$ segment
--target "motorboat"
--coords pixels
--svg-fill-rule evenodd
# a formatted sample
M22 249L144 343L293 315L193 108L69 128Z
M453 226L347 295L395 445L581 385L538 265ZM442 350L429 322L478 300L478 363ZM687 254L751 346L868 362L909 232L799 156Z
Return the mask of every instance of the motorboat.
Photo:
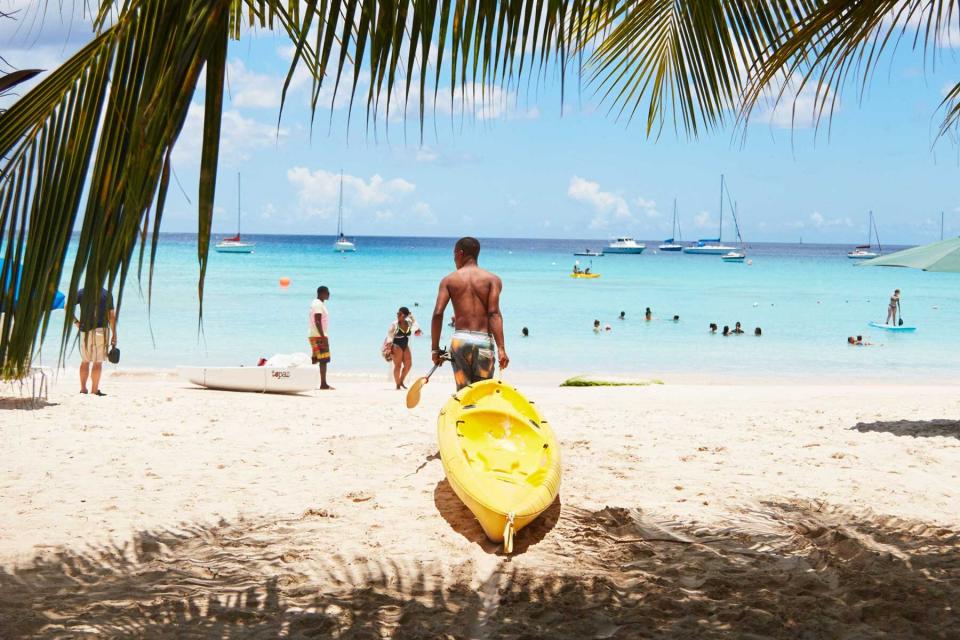
M333 250L340 253L351 252L357 251L355 244L346 237L343 232L343 174L341 170L339 193L338 216L338 236L333 246Z
M681 237L677 214L677 204L676 199L674 199L673 222L672 230L673 236L663 241L663 243L658 246L658 250L668 252L681 252L684 246L676 242L674 238Z
M601 257L605 254L601 251L597 252L588 248L583 251L578 251L573 253L574 256L589 257Z
M869 259L877 257L881 254L882 249L880 243L873 213L872 211L869 212L868 235L868 243L864 245L859 245L847 254L848 259L858 260ZM872 241L876 236L878 251L872 251Z
M220 253L252 253L255 247L255 243L242 240L240 232L241 221L240 194L240 175L238 172L238 177L237 222L237 232L235 236L223 239L214 246L215 250Z
M633 238L627 237L620 237L609 243L602 253L607 254L640 254L646 249L646 245L641 243L636 242Z
M723 255L722 255L721 259L725 262L743 263L746 256L745 253L737 251L732 251Z

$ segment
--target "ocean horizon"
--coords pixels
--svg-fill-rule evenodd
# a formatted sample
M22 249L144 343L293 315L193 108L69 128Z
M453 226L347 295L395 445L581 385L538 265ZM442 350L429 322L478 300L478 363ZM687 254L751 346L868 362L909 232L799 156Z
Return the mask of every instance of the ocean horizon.
M746 243L749 264L726 264L717 257L656 252L660 240L649 240L642 255L609 255L591 260L597 280L569 278L575 260L588 267L591 259L572 255L583 248L602 249L608 241L592 239L481 238L480 265L499 274L505 283L502 300L507 348L513 372L562 372L566 374L696 374L721 379L739 376L939 377L949 375L960 367L960 343L954 330L960 317L960 282L955 275L900 269L857 267L845 256L851 245L830 244ZM307 352L307 310L318 285L330 286L331 380L337 371L386 372L379 349L398 306L411 307L425 334L412 342L415 372L429 366L429 324L439 279L452 270L453 237L355 236L358 252L340 255L332 250L333 236L244 235L257 245L253 254L219 254L211 247L205 290L203 322L198 322L196 234L162 233L155 268L152 311L147 311L146 282L130 277L120 310L118 332L124 367L168 368L178 365L255 365L258 359L278 353ZM888 298L895 287L902 289L904 318L919 329L914 334L900 335L869 327L867 322L884 320ZM47 367L58 362L59 316L55 314L40 359ZM709 323L733 326L740 320L747 334L727 338L707 332ZM851 347L845 343L848 335L861 335L875 346ZM591 330L595 319L612 328L597 335ZM78 363L77 350L71 346L65 365ZM71 243L64 282L66 286L74 248ZM644 308L653 310L654 321L644 321ZM449 339L448 308L442 343ZM278 285L281 276L291 279L287 289ZM530 338L519 337L524 326L530 330ZM753 337L754 327L762 327L762 337Z

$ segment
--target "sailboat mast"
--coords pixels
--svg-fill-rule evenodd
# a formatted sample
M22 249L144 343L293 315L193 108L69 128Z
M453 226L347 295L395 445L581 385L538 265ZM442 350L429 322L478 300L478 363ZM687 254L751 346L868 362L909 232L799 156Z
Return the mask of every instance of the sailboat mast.
M237 200L237 214L238 218L237 229L237 237L240 238L241 228L241 208L240 204L241 192L240 180L241 180L240 174L238 171L237 178L237 191L238 195Z
M724 174L721 174L720 201L720 222L718 234L718 243L722 243L722 232L723 210L724 181Z
M944 222L944 213L945 212L941 211L941 217L940 234L940 238L941 242L943 240Z
M338 238L342 237L343 233L342 226L342 215L343 193L343 171L341 168L340 177L339 192L338 215Z
M673 222L672 235L675 239L677 236L677 200L678 199L674 198L673 209Z

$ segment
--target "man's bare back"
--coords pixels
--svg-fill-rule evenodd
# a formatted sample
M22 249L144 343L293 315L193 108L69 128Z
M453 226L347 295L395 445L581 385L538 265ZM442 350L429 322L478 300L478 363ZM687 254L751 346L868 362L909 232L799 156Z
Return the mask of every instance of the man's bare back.
M479 250L479 242L471 238L465 238L458 242L454 252L454 259L457 269L443 278L440 284L432 320L431 333L434 363L440 363L439 345L443 324L444 312L448 303L453 302L456 332L454 338L461 332L469 332L487 335L487 342L495 342L501 370L509 363L504 344L503 325L499 301L502 288L501 278L479 267L476 261ZM466 251L460 246L465 242Z
M492 294L498 298L502 283L499 277L473 264L452 272L441 281L441 288L445 287L454 311L456 329L490 333L490 320L488 313L490 299Z

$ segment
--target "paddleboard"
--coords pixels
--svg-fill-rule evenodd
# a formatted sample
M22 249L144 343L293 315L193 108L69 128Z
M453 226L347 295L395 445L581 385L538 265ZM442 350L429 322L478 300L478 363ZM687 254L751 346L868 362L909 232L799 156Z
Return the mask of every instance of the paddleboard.
M913 332L918 328L914 326L904 325L900 326L896 325L890 325L872 321L867 324L872 327L889 331L900 332Z
M601 274L597 274L593 273L588 274L582 273L576 274L570 273L570 277L574 278L583 279L592 279L599 278Z
M179 366L178 370L182 378L194 384L210 389L267 393L300 393L315 389L318 384L317 368L311 367L273 367L269 366L231 367L199 367Z

